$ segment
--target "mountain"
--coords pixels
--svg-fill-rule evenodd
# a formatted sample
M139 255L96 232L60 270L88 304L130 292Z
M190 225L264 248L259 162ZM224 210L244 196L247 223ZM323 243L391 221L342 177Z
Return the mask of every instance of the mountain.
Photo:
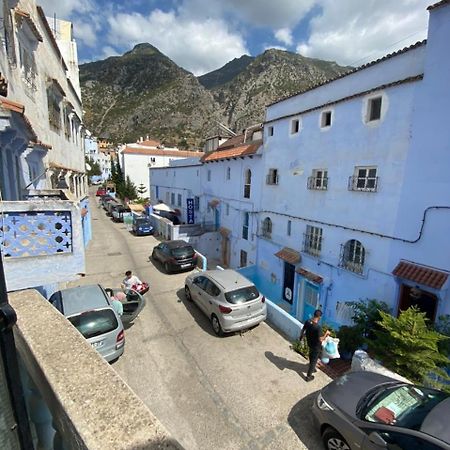
M244 55L239 58L234 59L222 67L206 74L198 77L199 82L208 89L214 88L224 84L230 81L246 69L247 67L255 58L247 55Z
M138 44L130 51L121 56L111 57L105 60L80 65L80 77L83 105L85 112L84 120L90 130L96 135L108 132L115 141L130 142L147 135L167 143L186 143L190 146L198 146L210 134L215 132L218 120L236 131L263 120L265 104L295 93L341 74L349 69L332 62L309 58L290 52L272 49L256 57L245 55L230 62L221 68L197 78L189 72L181 68L150 44Z

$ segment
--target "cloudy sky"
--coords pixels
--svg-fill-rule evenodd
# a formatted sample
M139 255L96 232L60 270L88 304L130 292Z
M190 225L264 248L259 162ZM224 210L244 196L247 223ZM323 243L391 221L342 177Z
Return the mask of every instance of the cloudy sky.
M37 0L49 16L73 21L80 62L97 60L126 52L138 43L147 42L152 44L182 67L198 75L217 69L229 61L244 54L258 55L268 48L278 48L300 53L305 56L331 60L343 65L359 65L411 44L426 37L428 14L426 7L438 1L428 0L124 0Z

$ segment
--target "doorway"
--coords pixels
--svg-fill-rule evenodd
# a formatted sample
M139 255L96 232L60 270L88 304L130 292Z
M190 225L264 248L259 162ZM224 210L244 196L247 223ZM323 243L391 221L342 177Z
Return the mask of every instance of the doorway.
M320 307L319 300L320 297L319 292L319 286L315 284L305 278L299 283L298 292L298 296L297 319L303 323L312 317L313 317L314 311Z
M401 312L406 310L410 307L415 307L425 314L428 319L433 322L435 321L437 309L438 299L436 295L418 288L402 284L400 291L400 298L397 316L399 316Z

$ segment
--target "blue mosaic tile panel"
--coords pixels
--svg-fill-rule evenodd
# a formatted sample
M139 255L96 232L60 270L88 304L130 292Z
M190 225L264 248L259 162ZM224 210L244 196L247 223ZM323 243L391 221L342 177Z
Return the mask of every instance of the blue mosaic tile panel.
M0 245L4 258L14 257L45 256L63 253L70 253L73 251L72 240L72 223L70 211L43 211L35 212L28 211L24 212L6 212L0 215Z

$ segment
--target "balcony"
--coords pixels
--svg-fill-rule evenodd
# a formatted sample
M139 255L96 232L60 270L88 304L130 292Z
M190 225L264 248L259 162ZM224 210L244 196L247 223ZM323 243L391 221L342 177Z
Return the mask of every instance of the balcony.
M4 266L8 290L11 291L49 284L64 282L77 279L85 270L83 234L80 210L72 201L47 198L22 201L0 202L0 246L4 259Z
M350 176L348 182L348 190L351 191L373 192L377 192L378 188L378 177L376 176L372 177Z
M307 188L311 190L327 190L328 186L328 177L316 177L312 176L307 178Z
M136 395L70 323L43 297L34 289L9 294L10 303L17 313L18 320L14 328L14 334L24 387L24 392L36 449L104 449L109 448L119 450L164 448L169 450L182 448Z

